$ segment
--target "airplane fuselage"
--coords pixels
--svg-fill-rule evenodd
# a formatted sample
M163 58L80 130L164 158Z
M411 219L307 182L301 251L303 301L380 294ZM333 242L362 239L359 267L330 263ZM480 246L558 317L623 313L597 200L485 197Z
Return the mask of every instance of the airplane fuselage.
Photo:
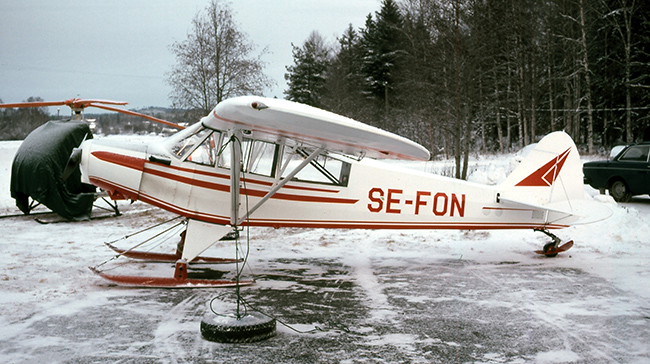
M360 160L339 155L323 156L322 168L336 167L326 173L334 176L329 179L317 177L320 167L293 178L275 193L247 218L240 225L280 227L388 229L490 229L561 228L567 225L550 223L553 219L549 212L526 207L514 208L500 205L498 187L467 182L400 167L394 163L384 163L367 158ZM146 146L127 146L99 140L84 142L83 148L82 171L85 180L109 192L113 197L139 200L191 219L222 225L232 225L232 174L227 161L219 162L222 156L213 153L210 161L198 157L200 146L187 154L175 153L174 143L169 142ZM305 159L285 145L264 143L268 151L267 162L249 159L242 167L237 215L242 216L268 194L271 189L282 180L282 167L292 163L290 155L296 160ZM204 138L205 150L224 151L218 146L227 144L227 132L206 130L216 135L209 146ZM274 165L267 168L250 168L256 163ZM253 155L253 141L249 140L247 153Z

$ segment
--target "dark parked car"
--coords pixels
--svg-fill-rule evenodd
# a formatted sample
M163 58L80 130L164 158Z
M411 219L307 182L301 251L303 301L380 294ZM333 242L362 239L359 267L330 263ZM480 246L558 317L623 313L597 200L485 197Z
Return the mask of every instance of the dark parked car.
M649 161L650 141L632 145L626 147L611 160L588 162L583 164L584 183L598 189L603 194L607 188L610 194L616 201L623 202L629 201L632 196L646 194L650 193L650 165Z

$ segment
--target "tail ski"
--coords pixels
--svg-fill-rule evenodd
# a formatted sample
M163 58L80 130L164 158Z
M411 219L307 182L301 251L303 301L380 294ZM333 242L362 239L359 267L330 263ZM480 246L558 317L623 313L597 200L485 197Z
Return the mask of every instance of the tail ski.
M498 187L497 202L512 206L526 206L544 211L565 214L567 218L574 215L573 201L584 199L584 193L582 167L579 154L574 142L569 135L563 132L553 132L544 137L524 158L520 164Z

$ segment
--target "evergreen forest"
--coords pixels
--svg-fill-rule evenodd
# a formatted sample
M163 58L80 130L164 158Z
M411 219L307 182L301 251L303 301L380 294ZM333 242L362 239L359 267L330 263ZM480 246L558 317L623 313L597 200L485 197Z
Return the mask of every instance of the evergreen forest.
M456 158L457 177L465 178L467 157L470 153L507 152L536 141L549 132L563 130L570 134L584 153L596 153L617 144L649 140L650 79L650 2L639 0L383 0L380 9L367 17L364 27L355 28L351 25L338 37L335 46L328 45L319 33L313 32L302 45L293 45L293 64L286 67L286 98L330 110L399 134L414 140L429 148L433 154Z

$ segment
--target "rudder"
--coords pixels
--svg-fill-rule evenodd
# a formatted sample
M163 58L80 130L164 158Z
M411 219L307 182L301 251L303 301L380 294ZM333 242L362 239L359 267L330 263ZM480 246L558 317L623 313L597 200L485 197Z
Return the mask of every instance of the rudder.
M584 198L582 167L579 154L575 144L569 135L562 131L551 133L544 137L529 153L515 170L499 185L500 195L504 198L539 205L553 205L557 207L563 207L570 208L570 201Z

